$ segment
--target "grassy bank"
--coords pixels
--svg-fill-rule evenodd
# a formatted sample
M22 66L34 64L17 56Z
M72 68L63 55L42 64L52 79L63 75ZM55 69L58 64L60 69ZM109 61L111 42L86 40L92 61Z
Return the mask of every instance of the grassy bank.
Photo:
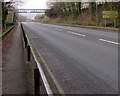
M42 22L38 21L41 23L52 24L64 26L69 26L74 27L87 28L95 29L104 30L109 30L116 31L120 31L120 29L118 28L111 27L107 27L95 26L87 26L83 25L71 24L63 23L49 22Z

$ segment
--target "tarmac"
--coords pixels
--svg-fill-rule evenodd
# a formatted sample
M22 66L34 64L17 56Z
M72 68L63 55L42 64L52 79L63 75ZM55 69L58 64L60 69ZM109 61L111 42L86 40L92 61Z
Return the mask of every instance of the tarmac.
M33 77L32 75L33 71L28 64L29 63L26 63L24 51L25 49L23 48L22 37L22 32L20 24L18 23L14 29L3 39L2 44L2 92L3 96L5 93L5 95L10 94L22 94L20 95L27 94L31 94L29 95L33 94Z

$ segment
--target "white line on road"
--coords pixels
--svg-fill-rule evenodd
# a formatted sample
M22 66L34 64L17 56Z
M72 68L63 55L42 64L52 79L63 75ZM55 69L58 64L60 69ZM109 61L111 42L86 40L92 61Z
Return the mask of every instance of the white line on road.
M35 54L35 53L32 46L30 42L30 40L27 34L26 35L28 42L29 46L30 44L31 51L35 60L35 61L37 64L38 70L39 68L40 74L42 79L47 92L47 94L51 94L51 96L53 96L53 93L47 79L42 68L40 63L38 62L37 57Z
M68 31L67 32L72 34L82 36L84 37L87 36L79 33Z
M101 41L102 41L114 44L119 45L120 43L116 42L103 39L98 39Z
M58 31L62 31L62 29L61 29L53 28Z

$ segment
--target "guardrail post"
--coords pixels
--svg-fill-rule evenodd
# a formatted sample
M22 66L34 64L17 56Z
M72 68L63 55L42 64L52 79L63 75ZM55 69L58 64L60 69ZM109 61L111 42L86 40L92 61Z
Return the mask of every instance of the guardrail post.
M24 45L26 49L27 46L27 40L23 27L21 23L21 26L23 34L24 40Z
M27 38L25 36L24 40L25 44L25 48L27 48Z
M40 85L39 87L40 83L39 75L40 77L39 70L40 69L36 68L34 70L34 92L35 96L39 96L40 94Z
M27 46L27 58L29 62L31 60L30 56L31 58L31 54L30 51L31 53L30 46Z

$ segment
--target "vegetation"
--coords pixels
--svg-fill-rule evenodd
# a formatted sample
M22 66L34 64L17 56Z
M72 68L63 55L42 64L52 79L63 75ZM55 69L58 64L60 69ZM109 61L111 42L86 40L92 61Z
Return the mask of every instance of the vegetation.
M0 34L2 31L2 2L0 0Z
M7 28L7 24L9 27L9 23L8 25L6 21L7 21L7 17L8 19L12 18L13 18L14 14L15 13L11 12L10 13L9 15L9 10L11 10L15 9L15 7L17 4L22 4L24 2L20 1L19 2L19 3L17 1L13 0L9 0L9 2L1 2L2 4L2 11L1 9L2 13L1 11L2 15L1 13L2 17L2 25L3 31ZM8 17L9 17L10 18L8 18ZM11 25L11 24L10 23L10 25Z
M118 11L118 7L119 3L117 2L55 2L50 4L50 9L45 12L46 16L50 17L49 22L55 23L53 22L58 23L75 24L79 25L94 26L105 26L114 27L118 27L117 21L119 20L117 18L113 19L108 18L104 19L103 20L102 12L105 11Z
M35 17L34 21L38 22L36 21L40 22L38 21L44 22L48 22L49 18L44 14L40 15L42 14L37 14Z
M13 2L2 2L2 27L5 28L6 26L6 21L8 13L8 10L14 7L12 5Z
M17 21L20 22L31 22L33 20L31 19L26 16L22 16L24 15L19 14Z

